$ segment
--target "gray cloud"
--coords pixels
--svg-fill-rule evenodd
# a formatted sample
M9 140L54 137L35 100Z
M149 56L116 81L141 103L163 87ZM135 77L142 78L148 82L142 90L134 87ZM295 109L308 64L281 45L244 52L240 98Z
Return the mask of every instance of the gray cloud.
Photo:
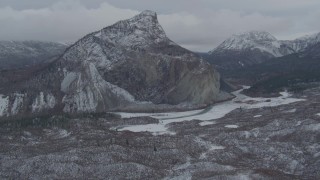
M75 1L68 1L66 2L62 2L56 3L47 8L35 9L16 10L10 7L5 7L0 9L0 23L2 27L0 30L0 38L6 40L26 40L33 39L51 41L59 41L63 42L68 41L74 41L91 32L95 31L122 19L126 19L138 13L138 11L119 9L103 2L98 8L88 8L79 2Z
M57 3L62 2L66 2L70 0L1 0L0 3L0 7L4 7L9 6L13 8L18 10L33 9L39 9L49 7ZM105 2L105 0L77 0L77 2L79 2L83 5L88 8L95 8L99 7L101 3Z
M125 0L30 0L26 1L16 0L0 0L0 40L38 40L67 42L77 40L86 34L112 24L119 20L128 18L136 14L145 9L149 9L158 12L159 21L167 33L170 38L179 44L189 49L197 51L207 51L212 49L228 37L236 33L253 30L264 30L269 32L281 39L290 39L310 33L318 32L320 28L318 21L320 17L320 1L316 0L300 1L302 0L240 0L192 0L135 0L133 1Z

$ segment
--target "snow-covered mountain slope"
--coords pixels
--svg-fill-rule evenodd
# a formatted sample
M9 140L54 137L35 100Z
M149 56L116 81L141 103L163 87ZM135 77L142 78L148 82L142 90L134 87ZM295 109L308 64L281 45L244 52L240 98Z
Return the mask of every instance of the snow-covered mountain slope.
M54 57L62 54L67 46L63 44L59 43L50 42L32 41L0 41L0 69L12 69L21 68L34 65L45 62L49 62Z
M279 42L286 45L290 48L296 52L301 52L312 46L313 46L319 43L320 41L320 33L316 33L316 34L309 35L302 37L296 39L291 41L281 41Z
M167 36L158 22L156 13L149 11L145 11L130 19L117 22L113 25L87 35L69 47L61 57L32 77L18 85L7 83L6 88L0 88L0 92L4 106L2 113L3 116L13 115L12 110L16 101L19 105L14 112L23 113L46 113L51 111L68 113L101 112L116 109L120 109L129 105L146 102L157 104L169 104L176 105L181 103L198 106L221 100L219 96L219 75L208 62L199 59L196 55L172 42Z
M284 45L273 36L270 33L266 32L254 31L250 31L252 32L249 32L237 35L234 35L230 38L226 40L216 48L212 51L208 53L213 54L220 51L224 51L231 50L238 51L257 50L268 53L273 56L276 57L282 56L289 53L292 53L292 51L282 51L281 46L283 46Z
M209 52L209 56L208 58L211 63L217 65L221 69L235 69L243 67L261 63L269 59L280 57L291 54L301 52L310 46L320 42L320 33L296 39L291 41L285 40L278 40L268 32L258 31L250 31L252 32L241 33L243 34L234 35L226 40L216 48Z

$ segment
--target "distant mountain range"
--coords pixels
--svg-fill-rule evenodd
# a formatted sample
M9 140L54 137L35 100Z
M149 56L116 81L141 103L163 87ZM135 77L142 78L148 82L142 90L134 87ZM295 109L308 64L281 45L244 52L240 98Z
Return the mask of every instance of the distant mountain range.
M225 41L216 48L208 53L200 53L198 54L211 63L216 66L221 73L224 79L234 84L247 84L252 86L246 93L259 96L264 95L277 95L277 92L286 88L293 91L303 90L314 83L320 81L320 33L295 39L291 41L278 40L269 33L265 32L252 31L251 32L235 35Z
M220 93L220 77L218 72L207 62L201 59L192 52L179 46L168 38L158 22L156 13L151 11L145 11L130 19L117 22L113 25L87 35L69 47L61 56L44 67L33 68L32 70L7 72L1 75L0 88L0 116L29 115L56 113L65 113L72 114L102 112L113 110L123 110L132 105L146 110L156 104L166 104L187 107L201 107L231 97L224 93ZM35 54L39 54L34 50L29 50Z
M278 40L268 32L258 31L252 31L250 32L234 35L226 40L221 44L217 47L208 53L205 57L209 62L215 65L222 72L245 67L261 63L271 59L305 51L309 47L314 45L320 42L320 33L315 34L310 36L307 36L290 41L288 40Z
M58 56L62 54L67 47L67 45L60 43L49 42L33 41L0 41L0 70L16 69L29 67L35 65L42 63L47 63L53 60Z
M295 91L303 90L314 83L320 81L320 33L302 37L294 40L278 40L268 32L254 31L250 32L234 35L226 40L213 50L207 53L198 53L198 55L205 59L216 67L225 81L235 85L247 84L253 86L245 92L252 95L266 95L270 96L277 95L277 92L286 88Z
M246 93L253 95L269 94L276 93L281 90L286 89L299 92L300 91L311 87L317 84L320 80L320 43L316 43L318 44L311 45L301 52L277 58L271 59L262 63L247 67L237 71L229 72L229 75L234 78L245 79L253 82L252 87Z

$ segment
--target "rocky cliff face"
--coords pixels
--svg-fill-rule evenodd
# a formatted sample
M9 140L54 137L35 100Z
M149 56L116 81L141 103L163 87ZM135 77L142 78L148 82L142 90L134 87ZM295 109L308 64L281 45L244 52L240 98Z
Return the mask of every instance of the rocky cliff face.
M28 79L17 84L7 83L4 88L0 88L0 116L9 116L24 113L41 113L51 111L56 112L75 113L108 111L116 108L120 109L128 105L139 104L147 102L155 104L170 104L175 105L183 103L194 105L213 103L219 99L219 74L206 62L200 59L191 52L177 45L168 38L158 22L156 13L149 11L145 11L130 19L118 22L113 25L87 35L71 46L66 51L61 57L44 69L40 70Z

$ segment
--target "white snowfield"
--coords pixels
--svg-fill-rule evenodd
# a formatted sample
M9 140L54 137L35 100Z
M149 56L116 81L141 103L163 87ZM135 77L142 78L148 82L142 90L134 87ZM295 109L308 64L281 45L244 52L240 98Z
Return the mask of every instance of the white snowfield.
M174 134L174 132L168 130L168 124L175 122L181 122L186 121L197 120L204 121L199 124L202 126L216 123L210 120L218 119L223 117L232 111L238 108L245 109L251 109L265 107L273 107L306 100L304 99L291 98L289 92L280 92L281 96L272 98L254 98L241 94L242 90L250 87L244 86L244 88L240 90L233 92L236 97L232 100L216 104L211 107L206 109L181 112L157 113L130 113L118 112L117 114L121 115L122 118L149 116L160 120L160 123L156 124L138 125L128 126L117 129L120 131L128 130L134 132L150 132L155 135L162 134ZM234 127L238 125L231 125Z

